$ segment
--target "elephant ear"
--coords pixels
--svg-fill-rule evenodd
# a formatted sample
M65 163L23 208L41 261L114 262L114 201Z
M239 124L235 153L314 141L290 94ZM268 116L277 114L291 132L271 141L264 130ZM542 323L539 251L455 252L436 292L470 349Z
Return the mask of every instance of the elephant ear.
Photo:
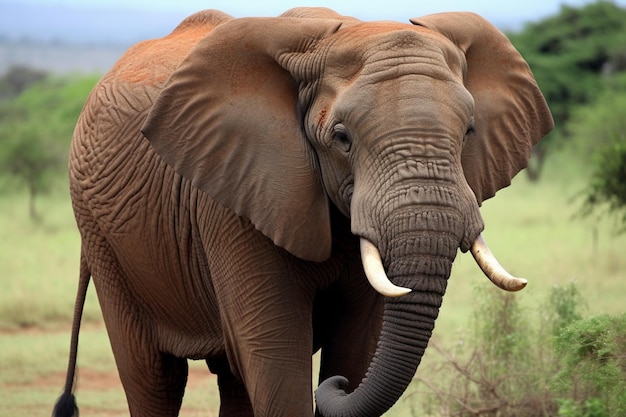
M466 87L475 99L475 131L468 138L462 154L462 163L466 178L479 203L495 195L496 191L511 184L512 177L527 166L533 146L554 127L551 113L528 65L504 34L480 16L473 13L463 12L449 12L411 19L412 23L437 31L448 38L464 52L467 62Z
M289 65L295 66L299 56L309 55L319 40L336 31L341 23L332 20L281 18L248 18L231 20L219 26L199 43L172 75L151 109L142 131L159 155L177 172L216 201L251 221L258 230L294 255L306 260L321 261L330 257L331 237L328 201L320 180L315 156L300 127L298 109L299 68L288 71ZM304 67L303 73L312 72Z

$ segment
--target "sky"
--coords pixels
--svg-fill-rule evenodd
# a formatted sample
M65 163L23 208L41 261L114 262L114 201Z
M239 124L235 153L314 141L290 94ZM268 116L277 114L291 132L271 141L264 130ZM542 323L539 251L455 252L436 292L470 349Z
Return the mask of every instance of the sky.
M366 20L396 20L405 21L409 18L442 11L465 10L477 12L495 23L508 24L505 22L526 22L557 13L561 4L579 6L589 2L589 0L550 0L498 1L476 0L472 1L452 0L425 1L415 0L387 0L375 1L359 0L335 1L321 0L314 1L300 0L182 0L178 1L164 0L17 0L21 3L41 4L73 7L77 6L104 9L130 9L172 13L185 15L207 8L216 8L237 17L252 16L275 16L295 6L324 6L332 8L342 14L350 15ZM620 0L615 3L626 5L626 0Z
M594 0L550 0L498 1L476 0L472 1L452 0L382 0L378 1L352 0L175 0L0 0L0 36L16 38L109 43L129 44L137 41L166 35L185 17L199 10L210 8L219 9L235 17L258 16L276 16L291 8L299 6L322 6L329 7L342 14L356 17L363 20L394 20L406 23L410 18L438 12L463 10L477 12L505 32L521 30L524 23L532 22L558 13L562 4L579 7ZM626 0L615 0L616 4L626 8Z
M558 10L561 4L579 5L590 2L587 0L528 0L521 2L476 0L472 1L452 0L427 1L411 0L388 0L375 2L360 0L335 1L277 0L268 1L258 0L186 0L182 1L162 0L91 0L87 1L83 0L22 0L21 3L42 4L65 6L86 6L103 9L112 8L131 8L143 10L172 12L185 11L189 13L206 8L219 9L236 16L276 15L295 6L323 6L332 8L342 13L365 16L372 18L382 15L388 18L396 14L409 13L416 13L423 14L454 10L469 10L503 16L508 15L529 16L549 14Z
M469 10L503 16L511 16L516 15L525 16L546 15L558 11L561 4L579 6L589 2L589 0L528 0L515 2L478 0L471 1L455 0L424 1L414 0L395 0L371 1L359 0L337 1L319 0L315 1L295 0L186 0L178 1L162 0L94 0L22 0L21 3L43 4L67 6L84 6L88 3L91 7L102 8L126 8L145 9L155 11L186 11L190 13L207 8L216 8L240 17L246 15L277 15L290 8L298 6L323 6L332 8L340 12L354 15L361 14L373 17L378 15L393 16L394 14L411 13L425 14L439 11L462 10Z

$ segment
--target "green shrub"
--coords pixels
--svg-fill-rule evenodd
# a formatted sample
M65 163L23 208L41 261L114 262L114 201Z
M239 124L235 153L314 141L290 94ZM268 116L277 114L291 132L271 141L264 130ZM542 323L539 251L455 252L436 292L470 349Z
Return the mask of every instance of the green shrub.
M570 402L561 404L561 408L581 410L582 414L561 414L568 416L595 417L621 417L626 415L626 313L619 316L603 315L577 321L564 329L556 339L557 353L561 359L563 369L556 375L553 385L556 391Z
M555 286L551 289L547 304L542 308L546 313L545 320L546 318L553 337L558 337L562 330L573 323L583 318L581 309L586 306L586 302L573 282L566 286Z
M475 314L473 326L473 344L482 345L482 350L493 361L495 365L503 363L510 364L511 361L527 361L530 344L528 338L528 324L523 316L523 312L514 294L494 290L484 297ZM506 368L496 372L506 372Z
M585 400L583 404L579 405L572 399L561 399L557 400L559 407L558 412L558 416L569 417L609 417L603 402L596 398L590 398L592 399Z

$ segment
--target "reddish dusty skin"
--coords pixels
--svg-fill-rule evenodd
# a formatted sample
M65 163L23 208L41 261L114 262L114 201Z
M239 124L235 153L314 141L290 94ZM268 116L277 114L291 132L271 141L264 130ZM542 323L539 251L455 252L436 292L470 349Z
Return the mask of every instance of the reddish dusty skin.
M70 183L73 206L82 239L80 288L93 278L131 415L177 416L188 375L186 358L206 359L220 386L222 415L312 416L311 352L322 349L317 405L324 415L380 415L396 401L409 384L426 348L458 249L467 250L483 228L478 205L502 187L527 163L530 149L552 126L550 113L525 62L497 29L475 14L457 13L419 18L415 23L363 23L322 8L290 10L286 17L234 19L214 10L193 15L165 39L144 42L131 49L93 91L77 124L70 157ZM413 290L403 297L383 299L369 287L359 258L359 236L375 244L392 283ZM74 378L71 360L64 400L71 395Z
M116 77L121 81L149 86L161 86L169 78L173 67L177 66L189 53L192 48L218 25L233 18L225 14L212 11L211 16L207 13L199 13L185 20L170 34L162 38L144 41L132 46L122 58L112 68L109 75Z

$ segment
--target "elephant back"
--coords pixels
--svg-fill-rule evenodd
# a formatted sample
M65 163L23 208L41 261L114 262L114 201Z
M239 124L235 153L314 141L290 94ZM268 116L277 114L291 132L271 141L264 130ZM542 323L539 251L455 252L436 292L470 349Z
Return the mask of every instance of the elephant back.
M216 10L205 10L191 15L183 21L168 35L162 38L139 42L130 48L118 61L104 79L112 79L118 82L125 82L162 88L169 77L197 43L211 32L215 27L233 18L227 14Z

